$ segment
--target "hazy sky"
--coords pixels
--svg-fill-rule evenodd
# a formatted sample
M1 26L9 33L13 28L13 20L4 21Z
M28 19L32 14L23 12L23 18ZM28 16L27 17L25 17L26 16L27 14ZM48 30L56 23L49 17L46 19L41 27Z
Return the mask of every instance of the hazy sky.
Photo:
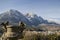
M41 16L45 18L60 18L60 0L0 0L0 12L2 12L10 9L14 9L18 10L22 13L27 13L27 12L36 14Z

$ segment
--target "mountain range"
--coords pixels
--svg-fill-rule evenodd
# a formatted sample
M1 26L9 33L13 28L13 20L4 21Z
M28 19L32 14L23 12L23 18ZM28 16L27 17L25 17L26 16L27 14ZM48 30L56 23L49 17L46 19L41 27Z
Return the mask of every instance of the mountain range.
M22 21L28 25L31 25L29 26L33 25L38 26L36 25L43 24L55 24L55 25L59 23L53 22L49 22L49 20L45 20L40 16L35 15L37 14L31 14L29 13L25 14L25 15L18 11L13 9L11 9L7 11L0 14L0 23L3 22L8 21L13 24L13 23L17 23L21 21Z

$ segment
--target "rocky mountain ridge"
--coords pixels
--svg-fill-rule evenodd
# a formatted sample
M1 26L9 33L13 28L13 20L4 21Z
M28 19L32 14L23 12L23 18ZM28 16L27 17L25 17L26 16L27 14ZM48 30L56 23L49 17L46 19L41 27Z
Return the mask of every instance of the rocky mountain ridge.
M32 15L28 13L25 15L16 10L10 9L12 10L9 10L6 12L1 13L0 16L0 23L6 21L8 21L12 23L17 23L21 21L22 21L28 25L35 25L36 26L40 24L57 24L54 22L48 22L48 20L44 20L41 16L37 16L36 14L32 14Z

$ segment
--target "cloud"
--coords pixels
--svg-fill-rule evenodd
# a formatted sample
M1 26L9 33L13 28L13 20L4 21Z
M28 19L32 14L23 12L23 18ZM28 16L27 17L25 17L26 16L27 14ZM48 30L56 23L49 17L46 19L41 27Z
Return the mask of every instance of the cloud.
M60 24L60 19L48 18L48 20L47 18L48 22L55 22L59 24Z

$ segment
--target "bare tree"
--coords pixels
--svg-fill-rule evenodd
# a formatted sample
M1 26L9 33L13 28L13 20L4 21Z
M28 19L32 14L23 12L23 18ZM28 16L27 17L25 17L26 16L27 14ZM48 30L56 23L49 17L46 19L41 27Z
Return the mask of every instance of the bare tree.
M3 25L5 31L7 32L7 27L6 27L9 23L9 21L5 22L4 24L4 22L0 24Z

